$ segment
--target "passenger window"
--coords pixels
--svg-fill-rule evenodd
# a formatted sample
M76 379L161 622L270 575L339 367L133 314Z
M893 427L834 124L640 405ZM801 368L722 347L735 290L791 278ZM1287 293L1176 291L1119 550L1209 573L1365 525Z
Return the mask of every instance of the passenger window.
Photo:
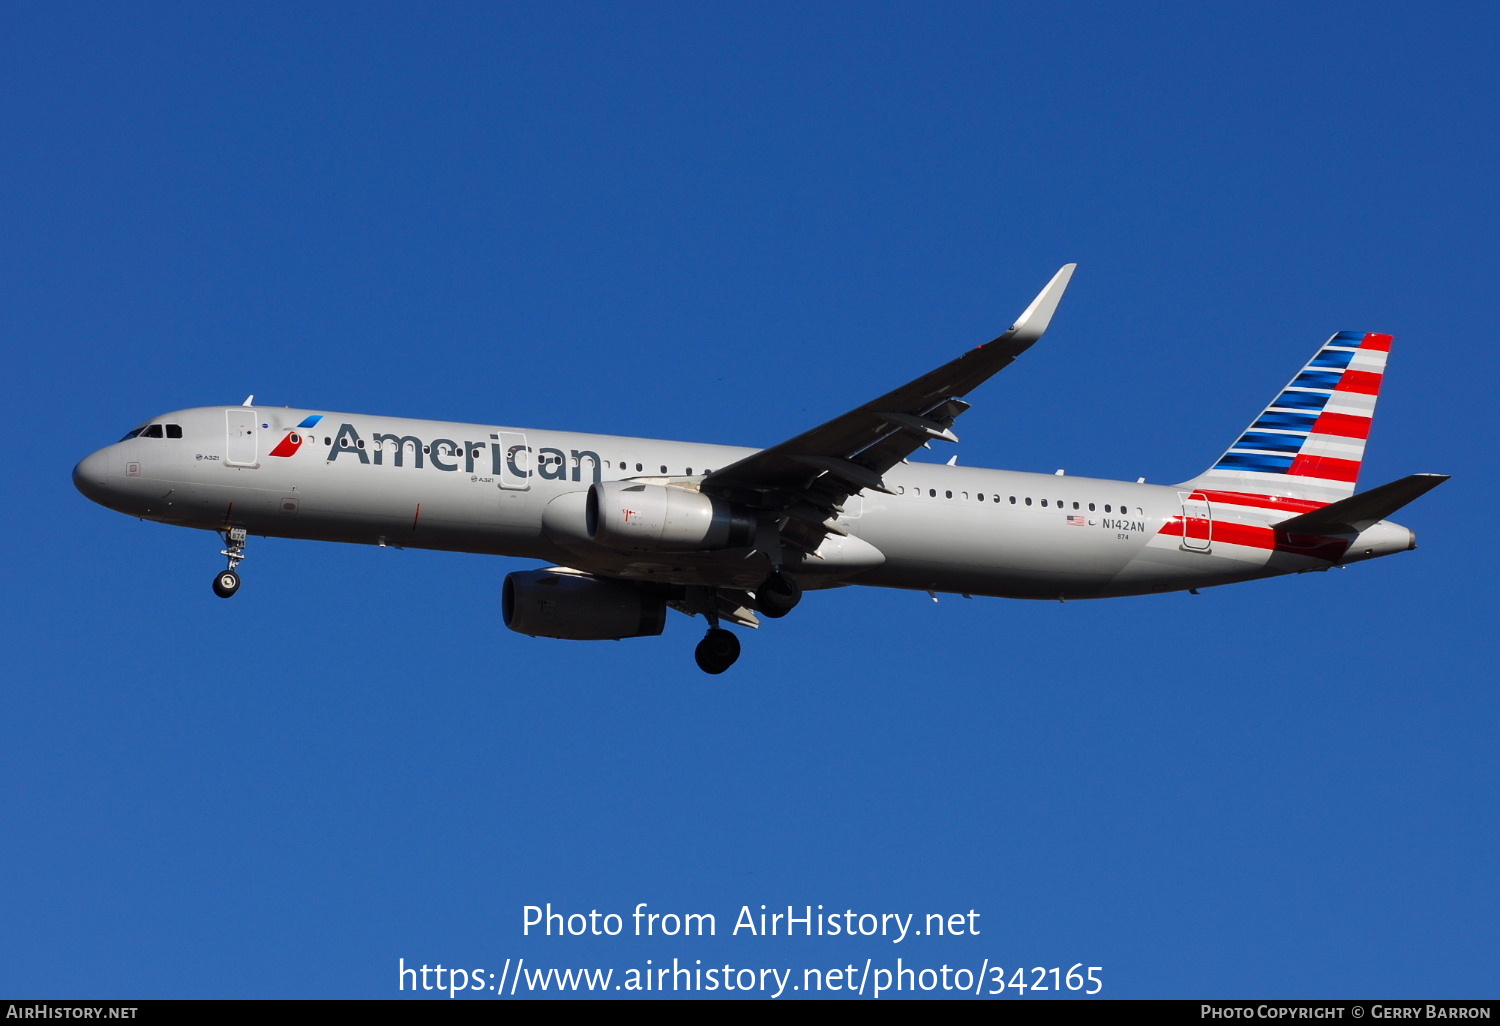
M1103 510L1107 513L1111 512L1111 505L1106 503Z
M1031 497L1026 497L1024 501L1025 501L1025 505L1030 506L1032 505L1033 501Z
M635 469L637 472L641 472L643 468L641 463L635 463Z
M929 489L929 496L935 498L936 494L936 489Z
M1016 504L1018 499L1014 496L1009 496L1009 504Z
M1095 503L1088 503L1088 510L1092 512L1096 510Z
M693 472L691 467L687 467L685 472L687 476L692 476Z
M667 466L663 465L660 469L660 473L664 475L668 474L668 470Z
M179 439L183 437L182 426L174 424L168 424L166 427L166 437L170 439Z
M1080 509L1080 503L1075 500L1072 504L1072 508L1076 510Z
M985 493L977 493L977 499L982 502L985 501Z
M1039 504L1044 508L1048 506L1048 500L1042 499Z
M945 497L949 499L953 499L953 492L950 490L945 490Z

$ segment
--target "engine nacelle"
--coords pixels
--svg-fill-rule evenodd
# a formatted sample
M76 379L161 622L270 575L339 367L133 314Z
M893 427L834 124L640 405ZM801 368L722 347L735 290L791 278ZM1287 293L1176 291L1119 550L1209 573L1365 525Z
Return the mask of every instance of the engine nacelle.
M589 490L586 514L587 530L592 541L611 548L636 551L690 551L745 547L753 544L756 527L755 519L720 500L689 489L624 481L594 483Z
M647 595L637 584L550 570L513 572L504 579L502 594L502 614L505 625L511 630L531 636L573 640L606 640L661 635L666 621L665 597Z

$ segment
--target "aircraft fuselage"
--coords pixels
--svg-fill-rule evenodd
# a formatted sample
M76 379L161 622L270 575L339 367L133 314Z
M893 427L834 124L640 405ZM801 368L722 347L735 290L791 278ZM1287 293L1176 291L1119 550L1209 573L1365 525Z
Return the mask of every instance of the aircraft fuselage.
M73 472L79 489L103 506L146 519L217 532L240 526L252 535L458 551L537 559L611 577L679 585L755 587L767 567L752 545L696 552L613 551L587 539L583 498L592 483L631 480L694 489L706 474L757 452L752 448L581 433L262 407L207 407L157 416L147 430L89 456ZM1271 526L1319 504L1287 499L1059 475L906 462L885 473L886 494L871 489L844 502L835 534L815 554L788 552L785 565L810 589L856 584L1015 598L1082 599L1197 588L1328 567L1413 548L1414 535L1385 520L1353 536L1309 538L1280 534Z

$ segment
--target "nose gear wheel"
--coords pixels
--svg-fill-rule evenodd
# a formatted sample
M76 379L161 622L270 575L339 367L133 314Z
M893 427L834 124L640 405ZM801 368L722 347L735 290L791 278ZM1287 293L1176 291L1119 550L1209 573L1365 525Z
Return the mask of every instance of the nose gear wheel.
M245 527L232 527L220 533L227 547L220 553L227 558L228 566L216 576L212 586L215 594L222 598L232 597L239 588L241 580L235 569L245 558L247 531Z

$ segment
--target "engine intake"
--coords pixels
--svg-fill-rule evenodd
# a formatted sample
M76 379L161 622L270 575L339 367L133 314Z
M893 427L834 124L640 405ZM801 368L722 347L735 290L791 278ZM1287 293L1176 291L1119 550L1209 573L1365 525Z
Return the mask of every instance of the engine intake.
M575 640L606 640L661 635L666 621L665 597L647 594L641 586L632 583L550 570L515 572L506 576L502 591L502 613L505 627L528 636Z
M691 551L745 547L754 543L756 519L722 501L685 488L621 481L593 483L588 494L586 520L589 538L598 544L617 549L635 551Z

